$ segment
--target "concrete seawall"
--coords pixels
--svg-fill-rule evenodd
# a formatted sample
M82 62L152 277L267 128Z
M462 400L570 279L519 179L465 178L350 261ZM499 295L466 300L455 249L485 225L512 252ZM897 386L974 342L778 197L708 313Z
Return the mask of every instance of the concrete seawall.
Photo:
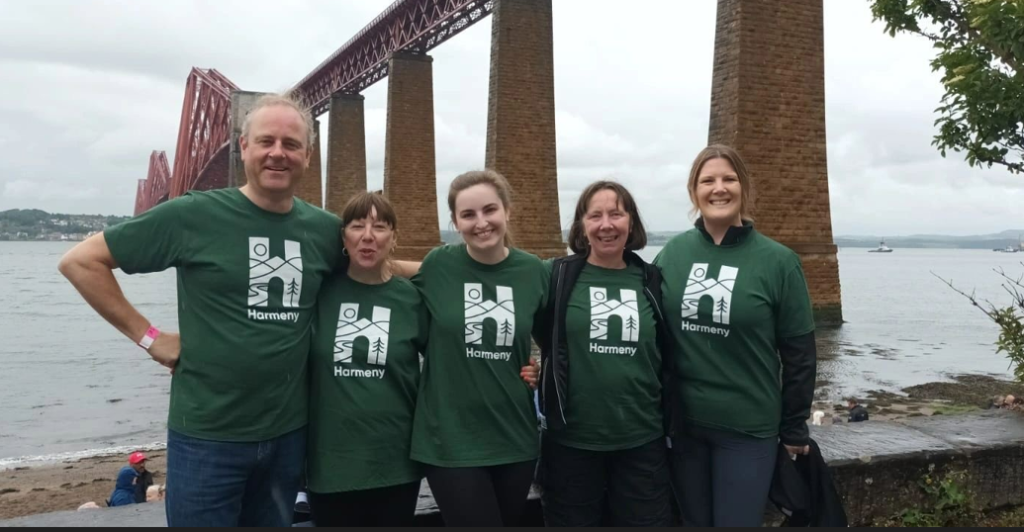
M1024 504L1024 416L1013 412L992 411L979 414L914 418L900 422L871 422L812 428L812 436L820 445L832 469L851 524L866 524L873 518L893 516L905 509L918 507L926 501L917 483L933 468L932 478L956 472L965 472L964 487L973 493L976 505L985 510Z
M922 417L899 422L871 422L812 427L812 436L820 445L832 469L851 524L868 524L873 519L893 516L905 509L919 507L926 501L917 483L931 470L933 477L942 477L950 473L966 472L964 486L974 494L975 501L983 510L1024 505L1024 416L1013 412L994 411L971 415ZM165 526L163 504L144 504L120 508L38 515L0 522L0 527L51 526L110 527L133 526ZM443 524L425 482L417 510L418 525L437 526ZM539 503L533 493L524 524L541 524Z

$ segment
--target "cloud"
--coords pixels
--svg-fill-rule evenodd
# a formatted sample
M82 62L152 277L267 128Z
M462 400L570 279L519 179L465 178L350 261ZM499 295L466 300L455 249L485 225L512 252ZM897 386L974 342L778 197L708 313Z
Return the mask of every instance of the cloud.
M77 188L69 187L50 181L39 181L17 180L4 183L2 196L9 199L18 200L29 198L71 200L93 199L100 196L100 191L94 187Z
M151 150L165 150L173 161L186 77L191 67L216 68L245 90L284 90L302 78L392 2L388 0L349 2L299 0L274 8L241 0L157 2L121 0L42 0L5 5L0 47L0 146L6 153L0 209L33 207L58 212L131 213L137 179L145 177ZM714 1L643 0L625 5L609 0L559 0L553 3L556 118L561 218L566 226L579 192L591 180L614 177L634 191L648 227L656 231L690 227L685 183L692 157L707 143L716 5ZM881 24L872 22L868 2L825 1L826 131L834 233L902 234L916 232L986 233L1024 224L1020 208L1024 178L996 169L970 169L957 153L943 159L932 146L934 112L943 91L928 62L935 54L927 40L910 37L889 38ZM491 23L484 20L433 51L435 134L439 200L455 174L484 165L490 61ZM386 79L365 91L368 185L382 187L387 104ZM439 201L441 220L448 216Z

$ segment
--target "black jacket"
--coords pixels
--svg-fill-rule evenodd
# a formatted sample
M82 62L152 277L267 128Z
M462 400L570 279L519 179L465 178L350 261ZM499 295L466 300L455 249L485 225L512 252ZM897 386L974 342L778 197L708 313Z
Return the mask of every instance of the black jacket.
M135 483L135 492L134 497L136 503L143 503L147 502L146 496L148 487L154 485L152 473L147 470L140 474Z
M569 298L573 288L587 262L587 255L578 254L554 260L548 303L545 310L545 326L537 329L536 340L541 350L542 362L541 384L539 390L539 406L546 419L547 428L557 430L566 426L564 414L569 388L569 359L564 331ZM633 252L627 251L624 255L627 264L640 266L644 273L644 293L653 308L656 322L657 343L662 355L662 404L666 437L673 437L676 430L677 406L672 394L672 351L668 349L670 337L662 306L661 284L663 279L658 268L647 263Z
M788 338L777 338L777 347L782 364L782 416L779 436L783 443L795 446L807 445L809 440L807 421L813 401L816 373L816 345L814 331L804 335Z
M781 442L778 447L775 471L768 499L787 517L783 526L842 527L848 526L847 517L830 471L821 454L817 443L809 438L810 454L797 456L794 461Z
M869 420L869 414L867 410L864 406L858 404L851 409L849 413L848 422L861 422Z

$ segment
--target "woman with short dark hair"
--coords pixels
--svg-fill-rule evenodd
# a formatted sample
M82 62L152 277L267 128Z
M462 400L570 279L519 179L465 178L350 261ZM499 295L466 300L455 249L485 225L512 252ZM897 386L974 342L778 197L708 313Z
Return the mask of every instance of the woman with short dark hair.
M638 209L629 191L616 182L601 181L591 184L579 197L569 238L574 255L554 260L544 329L538 335L543 360L540 404L546 419L540 471L545 522L549 526L665 526L671 524L670 483L665 437L671 430L663 413L663 360L659 344L664 341L660 273L634 253L646 245L647 236Z
M310 411L307 463L308 484L314 520L318 526L412 526L423 472L421 467L409 458L415 408L420 378L420 353L425 350L428 315L417 290L409 280L391 274L391 257L397 242L397 216L389 201L380 194L363 192L353 197L343 209L342 241L349 265L325 281L318 296L318 318L312 345Z

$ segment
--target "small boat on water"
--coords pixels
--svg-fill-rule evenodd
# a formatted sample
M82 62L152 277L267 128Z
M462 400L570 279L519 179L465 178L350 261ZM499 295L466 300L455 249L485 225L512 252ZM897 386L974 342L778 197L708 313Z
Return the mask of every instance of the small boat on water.
M1011 246L1013 245L1008 245L1004 248L1000 249L995 249L994 251L1006 253L1013 253L1024 252L1024 244L1019 237L1018 247Z
M873 253L890 253L894 251L891 248L887 247L883 239L880 243L878 248L872 249L867 252Z

